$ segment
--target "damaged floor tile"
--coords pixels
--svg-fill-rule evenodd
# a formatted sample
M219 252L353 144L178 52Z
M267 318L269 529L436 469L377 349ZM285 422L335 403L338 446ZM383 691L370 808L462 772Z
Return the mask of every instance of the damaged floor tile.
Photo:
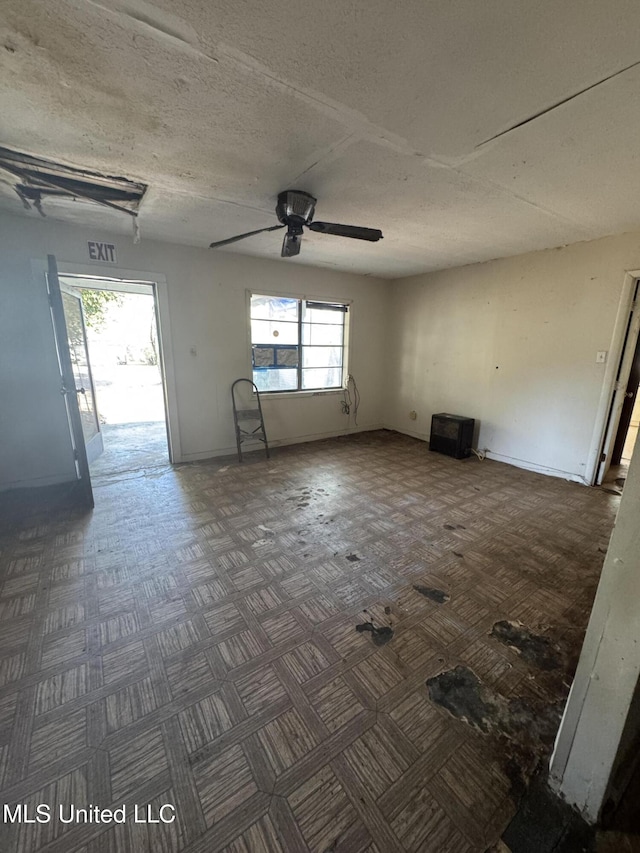
M426 680L431 701L447 710L451 714L486 735L496 737L496 754L502 762L505 773L511 781L513 797L518 797L524 792L528 779L551 747L560 721L562 704L537 702L520 697L507 698L483 683L472 670L465 666L460 665Z
M474 672L466 666L459 665L452 669L426 680L431 700L447 710L453 715L485 733L493 732L513 737L526 734L527 738L540 743L547 742L554 737L560 717L560 709L554 704L544 705L518 697L508 699L496 691L481 682Z
M508 646L514 647L521 655L524 660L535 665L541 669L547 671L557 669L563 664L563 657L559 648L549 637L532 632L520 623L503 620L495 623L491 632L491 636Z

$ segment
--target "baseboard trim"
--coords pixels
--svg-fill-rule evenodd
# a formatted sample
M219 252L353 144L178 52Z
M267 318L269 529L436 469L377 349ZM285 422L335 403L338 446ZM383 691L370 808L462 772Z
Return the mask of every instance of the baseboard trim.
M359 427L352 427L347 429L316 433L281 439L269 439L269 446L273 448L305 443L344 436L363 432L374 431L387 428L380 424L376 424ZM175 459L174 463L182 463L205 460L237 454L237 449L234 445L224 448L214 450L183 454L179 459ZM243 445L243 449L249 452L262 449L262 445L258 442L254 445Z
M585 481L584 477L573 472L569 472L525 460L515 458L489 450L484 450L486 458L526 470L563 479L583 485L591 485ZM384 428L398 432L419 440L424 441L428 446L429 442L428 435L410 430L397 428L392 426L385 426Z
M581 475L523 460L498 453L490 450L485 451L486 458L496 461L511 465L518 468L538 473L563 479L583 485L589 485Z

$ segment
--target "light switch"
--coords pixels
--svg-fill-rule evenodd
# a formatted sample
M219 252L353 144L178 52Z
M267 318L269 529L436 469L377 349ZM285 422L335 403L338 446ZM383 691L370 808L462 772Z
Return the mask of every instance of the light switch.
M606 361L607 355L607 351L597 351L596 359L596 363L605 363Z

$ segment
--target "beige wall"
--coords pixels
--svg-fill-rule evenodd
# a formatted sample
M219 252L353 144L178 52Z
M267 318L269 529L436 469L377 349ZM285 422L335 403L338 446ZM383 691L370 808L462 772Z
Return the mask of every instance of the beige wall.
M393 282L389 332L394 343L388 370L387 424L395 429L428 439L431 414L444 411L474 417L480 421L478 448L488 450L493 458L581 481L586 472L608 365L596 364L596 351L612 349L613 332L626 270L640 269L640 234L635 233L444 271ZM418 421L409 420L409 411L418 411Z
M310 268L294 263L259 260L227 253L147 241L134 246L130 238L67 225L55 221L0 215L0 487L39 485L67 480L74 476L64 405L61 394L43 273L33 266L46 261L47 252L55 254L63 271L90 264L86 240L112 240L117 246L118 269L166 277L175 381L175 404L179 429L178 461L201 458L235 451L229 387L235 378L250 375L246 289L311 297L353 301L349 369L357 381L362 400L358 418L359 430L382 426L384 351L382 344L388 312L388 285L380 280ZM264 406L270 441L284 443L339 434L355 428L354 421L341 414L339 393L327 395L269 399ZM114 269L94 263L95 274L114 274Z

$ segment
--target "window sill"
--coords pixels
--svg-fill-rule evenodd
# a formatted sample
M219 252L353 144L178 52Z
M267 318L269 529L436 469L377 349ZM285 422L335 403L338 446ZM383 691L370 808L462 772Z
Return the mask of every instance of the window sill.
M271 399L296 399L322 396L341 395L345 392L342 387L337 389L315 390L293 391L285 392L281 391L271 392L260 392L261 400L265 401Z

